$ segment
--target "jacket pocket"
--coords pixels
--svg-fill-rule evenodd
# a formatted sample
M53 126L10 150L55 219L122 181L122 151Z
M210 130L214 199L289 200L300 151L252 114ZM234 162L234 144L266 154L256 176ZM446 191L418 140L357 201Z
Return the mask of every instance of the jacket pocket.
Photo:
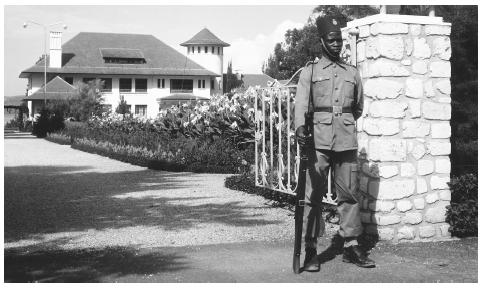
M323 146L330 146L332 142L333 136L333 126L332 128L333 117L332 113L328 112L315 112L313 117L314 133L313 131L315 147L317 148Z
M315 98L320 97L326 95L330 95L331 91L331 84L330 77L326 75L314 75L312 79L313 90L313 94Z

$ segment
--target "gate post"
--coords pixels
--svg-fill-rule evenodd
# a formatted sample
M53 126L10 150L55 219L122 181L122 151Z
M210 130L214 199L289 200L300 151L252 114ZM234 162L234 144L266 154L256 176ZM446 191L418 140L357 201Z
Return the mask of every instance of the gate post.
M362 217L367 232L378 234L380 239L395 242L441 240L450 239L449 226L445 221L446 206L450 204L451 194L447 184L450 180L450 142L451 130L449 121L451 116L450 79L450 58L451 54L450 39L451 24L443 22L441 17L394 15L379 14L352 21L343 30L343 35L350 29L359 29L359 38L356 46L357 64L364 84L365 104L363 115L358 121L358 133L360 169L359 183L361 195Z

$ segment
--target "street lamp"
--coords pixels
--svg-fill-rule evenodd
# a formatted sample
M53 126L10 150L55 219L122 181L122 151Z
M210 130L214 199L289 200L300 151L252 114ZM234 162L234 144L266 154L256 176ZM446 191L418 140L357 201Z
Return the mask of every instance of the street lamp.
M35 22L35 21L28 20L23 24L23 28L27 28L29 23L37 25L43 27L44 33L44 52L43 56L44 64L44 83L43 87L44 105L45 108L46 104L46 89L47 59L47 55L46 50L47 52L46 44L47 32L47 28L58 25L62 24L64 30L67 29L67 25L62 23L63 22L58 22L50 24L47 24L47 25Z

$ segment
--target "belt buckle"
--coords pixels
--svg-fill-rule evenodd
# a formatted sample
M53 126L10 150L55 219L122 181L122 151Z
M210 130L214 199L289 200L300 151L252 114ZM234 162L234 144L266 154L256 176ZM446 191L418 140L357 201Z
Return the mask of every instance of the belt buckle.
M332 109L333 107L333 112L334 116L338 117L342 115L342 106L333 106Z

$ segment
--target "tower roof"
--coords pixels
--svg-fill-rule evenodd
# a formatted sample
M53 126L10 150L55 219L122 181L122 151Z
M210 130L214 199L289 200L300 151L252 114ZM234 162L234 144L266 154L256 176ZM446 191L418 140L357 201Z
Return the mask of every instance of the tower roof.
M226 47L231 45L221 40L210 31L206 28L204 28L189 40L184 42L179 45L184 46L185 46L197 44L208 45L216 45Z

